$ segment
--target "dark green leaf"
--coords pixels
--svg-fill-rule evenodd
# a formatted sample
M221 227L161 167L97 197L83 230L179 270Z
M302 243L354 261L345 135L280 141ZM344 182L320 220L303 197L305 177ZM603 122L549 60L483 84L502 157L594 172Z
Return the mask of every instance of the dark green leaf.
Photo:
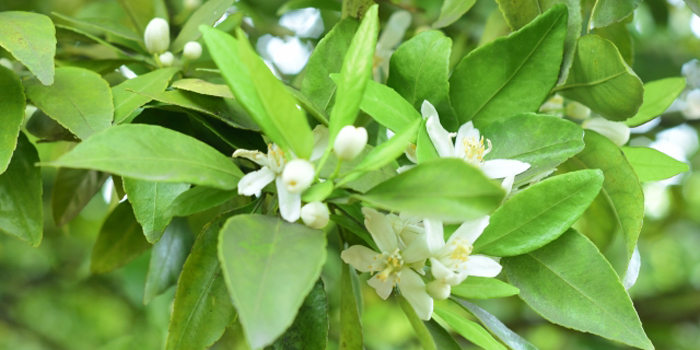
M436 22L431 26L434 28L440 28L445 27L453 23L459 19L463 15L476 3L476 0L445 0L441 8L440 15Z
M169 209L175 198L185 191L189 189L190 185L185 183L166 183L143 181L126 177L123 180L124 186L128 199L133 207L135 216L137 220L141 225L145 236L149 243L155 243L160 239L173 216L169 214Z
M141 75L133 79L128 80L111 88L114 100L114 121L116 125L122 122L138 108L151 101L151 98L143 95L144 94L155 93L164 91L173 75L178 72L179 68L165 68Z
M178 35L171 45L171 52L176 53L182 51L186 43L188 42L197 40L201 35L201 33L198 29L200 25L213 25L226 11L229 7L233 4L234 0L209 0L201 5L189 18L180 31Z
M265 348L267 350L293 350L297 349L320 350L325 350L328 338L328 302L323 282L320 278L306 297L291 327L279 338L271 345Z
M101 228L92 251L91 265L90 268L93 273L104 273L109 272L125 265L139 256L151 246L146 240L142 230L135 218L130 204L126 200L117 206L108 216Z
M2 91L2 98L0 98L0 110L3 116L3 125L0 129L0 175L6 170L12 157L13 152L17 145L17 140L20 128L24 120L25 98L22 83L15 73L4 67L0 67L0 91Z
M186 258L190 252L194 238L189 226L187 219L181 218L175 218L165 230L160 240L153 245L147 278L146 278L143 301L146 306L153 298L159 295L175 284L181 271Z
M188 216L214 207L220 205L237 196L237 190L223 190L202 186L196 186L183 192L175 198L170 206L168 215L175 216Z
M440 317L456 331L462 336L476 345L487 350L507 350L504 346L493 338L484 328L477 323L467 319L445 308L436 307L434 313Z
M55 29L53 23L49 17L36 13L13 11L0 12L0 23L4 23L0 28L0 46L10 53L36 76L43 85L51 85L54 81L54 58L56 51L56 44Z
M621 21L631 15L638 6L641 0L597 0L594 6L591 14L590 25L591 28L596 28L608 26L614 23Z
M636 115L632 118L625 121L625 124L632 127L641 125L662 114L673 102L683 90L687 84L684 77L673 77L654 81L644 84L643 102Z
M52 195L52 199L51 203L54 221L58 227L62 226L69 222L78 215L81 211L99 191L109 176L109 174L91 170L60 168L57 173Z
M502 298L518 294L519 290L515 287L509 284L494 278L488 278L471 276L459 285L451 287L451 291L452 295L468 299L481 299Z
M674 176L689 170L688 165L652 148L642 147L622 147L625 156L639 178L640 182L660 181Z

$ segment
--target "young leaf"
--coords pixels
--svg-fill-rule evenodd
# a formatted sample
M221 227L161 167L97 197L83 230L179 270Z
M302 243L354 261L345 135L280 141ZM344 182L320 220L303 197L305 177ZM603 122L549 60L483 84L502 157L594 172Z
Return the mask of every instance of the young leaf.
M414 141L420 125L421 123L421 119L415 119L392 137L390 140L380 145L367 154L359 164L354 168L353 172L366 172L376 170L392 162L397 158L402 155L404 151L410 142Z
M0 28L0 46L9 52L32 72L43 85L50 85L54 83L54 58L56 51L56 45L55 28L50 18L42 14L27 12L7 11L0 13L0 23L4 23Z
M398 166L396 162L393 160L379 169L362 174L362 176L347 183L343 186L359 192L365 192L379 184L396 176ZM375 149L368 144L363 151L354 159L348 162L343 162L341 165L341 174L349 173L351 171L370 153ZM331 154L329 160L321 170L319 176L327 178L333 173L337 162L335 155Z
M316 283L311 291L306 297L291 327L279 338L272 344L264 349L268 350L304 349L313 350L325 350L327 345L328 331L328 302L323 282L320 278Z
M562 60L568 15L566 5L556 5L529 24L505 38L500 38L471 52L457 65L450 79L450 97L461 124L473 119L476 127L483 127L499 119L520 113L533 112L537 111L546 98L557 81ZM503 57L511 58L504 61Z
M0 110L3 116L3 125L0 129L0 175L6 170L12 157L13 152L17 145L17 140L20 129L24 120L25 98L21 81L14 72L4 67L0 67L0 91L2 91L2 97L0 100Z
M101 228L92 251L91 263L90 268L93 273L99 274L109 272L125 265L139 256L151 246L145 239L141 228L134 216L131 206L128 202L124 201L119 204L108 216Z
M570 227L584 213L600 191L604 181L603 172L599 170L583 170L555 176L527 188L507 201L493 213L490 223L474 244L474 251L488 255L498 256L502 257L520 255L537 249L556 239Z
M138 108L151 101L151 98L141 94L154 93L164 91L173 75L178 72L178 68L164 68L141 75L133 79L127 80L111 88L114 101L114 123L119 124L122 122Z
M54 221L58 227L62 226L69 222L78 215L81 211L98 192L109 177L109 174L91 170L60 168L57 173L55 182L53 188L51 204Z
M52 15L58 18L83 27L80 28L88 27L126 39L143 43L143 37L137 34L131 29L119 23L110 20L97 18L77 19L58 13L52 11Z
M644 147L623 147L622 151L639 178L640 182L660 181L674 176L689 170L688 165L669 156L655 149Z
M215 84L199 79L188 78L178 80L172 83L172 88L193 92L200 94L219 97L233 99L234 97L229 87L224 84Z
M158 242L172 219L172 217L169 213L169 208L172 203L180 194L189 189L190 185L185 183L166 183L143 181L126 177L123 178L124 188L128 198L134 210L135 217L142 227L146 238L150 243L154 243Z
M42 195L43 189L40 168L34 165L40 160L37 151L24 134L20 132L12 158L6 171L0 175L0 223L0 230L34 246L38 246L41 242L43 234L43 214Z
M685 77L673 77L654 81L644 84L643 102L636 115L632 118L625 121L625 124L631 127L638 126L645 123L658 116L664 113L667 109L684 89L686 85Z
M440 158L438 153L431 140L426 127L427 123L427 119L424 119L421 124L420 128L418 132L416 143L416 156L418 163L424 163L424 162Z
M644 89L641 81L626 63L613 43L608 40L596 35L586 35L579 39L573 63L565 84L554 89L563 96L577 101L587 106L597 113L610 120L617 121L623 121L636 115L642 103Z
M590 23L589 22L591 28L595 28L604 27L623 20L633 13L638 6L641 0L597 0L594 6L591 14Z
M113 127L101 133L99 137L89 139L79 144L72 150L53 162L44 164L50 166L100 170L123 176L152 182L189 183L223 189L235 189L239 179L244 175L229 159L209 146L193 138L162 127L149 125L128 124Z
M226 11L229 7L233 4L234 0L209 0L201 5L189 18L180 31L178 35L171 45L170 50L171 52L176 53L182 51L186 43L188 42L197 40L201 35L198 29L200 25L213 25Z
M168 216L180 216L184 217L218 206L237 196L237 190L223 190L202 186L195 186L179 194L172 202L168 209Z
M108 83L97 73L81 68L66 67L56 69L54 83L47 87L35 79L25 80L24 85L27 96L37 107L69 130L79 138L84 140L94 134L109 128L112 124L114 110L111 91Z
M436 22L433 23L432 28L440 28L448 26L456 21L470 9L476 2L476 0L445 0L441 8L439 17Z
M467 319L445 308L436 307L434 313L440 317L456 331L462 336L476 345L487 350L507 350L504 346L493 338L486 330L477 323Z
M460 159L453 159L445 158L423 163L378 185L363 195L353 196L373 206L387 210L425 217L440 219L445 221L454 222L469 220L492 212L500 203L504 195L503 190L491 180L486 178L482 172Z
M591 241L578 232L571 230L564 234L557 240L542 248L524 255L502 259L501 261L509 281L520 289L520 298L549 321L569 328L591 333L629 345L643 349L650 349L654 348L644 332L641 323L628 294L619 280L617 274Z
M400 131L412 122L417 120L421 120L421 115L404 98L391 88L371 80L367 82L367 86L363 96L360 108L380 124L395 132Z
M360 319L359 310L352 283L351 274L356 272L348 264L342 263L341 269L340 296L340 327L339 350L363 350L363 338L362 327Z
M155 297L159 295L175 284L181 271L186 258L190 252L194 239L187 220L183 218L176 218L168 226L159 241L153 245L149 267L145 285L143 301L145 306Z
M271 344L291 325L305 297L311 290L319 276L326 257L326 240L324 232L301 225L287 222L279 218L255 214L239 215L229 219L220 232L218 250L227 286L233 303L236 308L247 339L251 348L257 349Z
M465 281L458 285L451 288L451 294L458 297L469 299L482 299L501 298L515 295L519 293L519 289L509 284L494 278L488 278L472 276L469 276Z

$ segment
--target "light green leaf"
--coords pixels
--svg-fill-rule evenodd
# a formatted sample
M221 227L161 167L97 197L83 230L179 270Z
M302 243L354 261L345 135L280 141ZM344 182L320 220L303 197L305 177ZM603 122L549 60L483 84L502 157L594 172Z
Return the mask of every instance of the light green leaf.
M183 50L184 46L188 42L197 40L201 36L201 32L198 29L200 25L205 25L209 26L214 24L226 11L229 7L233 4L234 0L210 0L203 3L189 18L183 27L176 38L172 43L170 48L172 53L177 53Z
M464 15L476 2L476 0L444 0L440 13L439 17L436 22L433 23L432 28L440 28L448 26L456 21Z
M524 255L502 259L501 262L510 282L520 289L520 297L534 310L550 321L568 328L591 333L629 345L643 349L654 349L645 333L630 298L614 270L592 242L578 232L570 230L557 240L542 248Z
M54 221L58 227L62 226L69 222L78 215L81 211L99 191L109 176L109 174L91 170L60 168L57 173L55 182L53 188L51 204Z
M632 127L641 125L664 113L667 109L685 88L686 84L685 78L681 77L673 77L654 81L644 84L643 102L636 115L632 118L625 121L625 124Z
M224 84L215 84L200 79L188 78L187 79L183 79L173 82L172 87L176 89L194 92L200 94L233 99L234 97L229 87Z
M37 151L24 134L20 132L12 158L6 171L0 175L0 225L0 230L34 246L38 246L41 242L43 234L43 212L42 195L43 189L40 168L34 165L40 160Z
M392 162L404 153L404 151L410 142L414 141L422 120L417 118L407 125L386 142L378 146L368 153L354 169L353 172L366 172L379 169Z
M426 321L422 321L418 316L412 307L403 296L398 296L397 298L401 307L413 328L416 335L423 349L430 350L457 350L461 349L460 347L444 328L443 328L434 320Z
M319 276L326 257L326 239L323 231L315 230L299 224L289 223L279 218L262 215L253 214L249 215L239 215L229 219L220 232L218 251L227 286L241 323L249 345L255 349L271 344L291 325L305 297L312 289Z
M303 92L294 88L290 86L286 86L288 92L295 98L297 102L304 110L310 114L319 121L323 125L327 126L329 122L328 120L328 116L323 108L322 108L312 101L310 97L306 96Z
M230 159L198 140L174 131L162 127L149 125L128 124L113 127L101 133L99 137L91 138L79 144L72 150L53 162L44 164L50 166L100 170L123 176L152 182L189 183L223 189L235 189L239 180L243 175Z
M587 106L595 112L610 120L617 121L623 121L636 115L642 103L644 89L641 81L625 62L614 44L608 40L596 35L587 35L579 38L577 48L572 66L565 84L554 89L563 96L577 101Z
M416 156L418 163L423 163L431 160L440 158L440 157L431 140L426 127L427 123L427 119L424 119L422 123L418 132L416 143Z
M327 10L341 12L341 3L333 0L291 0L288 1L278 9L277 14L279 16L290 11L300 9L307 8L311 7L316 8L323 10Z
M320 278L306 297L291 327L279 338L271 345L264 348L267 350L290 350L294 349L325 350L327 345L329 324L328 323L328 302L323 282Z
M398 167L397 162L393 161L377 170L364 173L362 176L347 183L343 186L359 192L365 192L379 184L396 176ZM342 162L340 172L343 174L348 173L354 169L374 148L369 145L367 145L363 151L354 159L348 162ZM327 178L334 172L336 164L338 160L332 153L329 159L319 173L319 177Z
M54 81L54 58L56 51L56 45L55 28L50 18L44 15L36 13L13 11L0 12L0 23L4 23L0 28L0 46L10 53L33 73L43 85L51 85Z
M688 165L669 156L655 149L644 147L623 147L622 151L639 178L640 182L660 181L674 176L689 170Z
M700 0L684 0L685 2L688 6L696 15L699 14L700 14Z
M172 219L172 217L169 213L169 208L172 203L180 194L189 189L190 185L185 183L167 183L143 181L126 177L123 180L124 188L128 198L134 210L135 217L142 227L146 238L150 243L158 242Z
M633 13L638 6L641 0L597 0L592 11L589 26L592 28L604 27L623 20Z
M309 202L322 201L326 199L331 194L334 189L334 185L332 181L324 181L326 182L319 183L312 186L302 193L302 202Z
M488 278L472 276L469 276L465 281L458 285L451 288L451 294L455 296L470 299L482 299L501 298L516 295L520 292L518 289L509 284L494 278Z
M505 193L496 183L485 177L481 171L460 159L443 158L423 163L378 185L363 195L353 196L373 206L383 209L423 217L435 218L450 222L460 222L491 213L500 203Z
M125 265L139 256L151 246L144 237L142 229L135 218L130 204L126 200L117 206L109 215L102 226L93 247L90 268L93 273L99 274L109 272Z
M556 5L521 29L505 38L500 38L471 52L457 65L450 79L451 88L450 95L454 108L457 113L460 124L473 119L476 127L482 127L502 118L520 113L535 112L549 95L551 89L557 82L564 50L564 45L567 29L567 8L563 5ZM512 59L504 60L504 56Z
M153 245L149 267L145 285L143 301L145 306L155 297L159 295L175 284L181 271L186 258L190 252L194 239L187 220L183 218L175 218L162 235L161 239Z
M27 96L35 105L49 116L57 121L78 137L83 140L98 132L108 129L112 124L114 109L112 101L112 93L108 83L97 73L81 68L66 67L56 69L54 83L47 87L35 79L25 80L24 85Z
M21 81L14 72L4 67L0 67L0 91L2 91L2 98L0 98L0 111L2 111L3 125L0 129L0 175L6 170L12 157L13 152L17 145L17 140L20 129L24 120L25 101L25 97Z
M488 255L505 257L524 254L539 248L556 239L570 227L583 214L600 192L604 179L602 170L582 170L553 177L531 186L513 196L494 212L488 226L474 244L474 251Z
M407 125L416 120L421 120L421 115L404 98L391 88L385 85L369 80L360 106L363 111L369 115L380 124L395 132L401 130Z
M77 19L56 12L52 12L52 15L61 19L77 25L81 25L107 33L115 35L120 37L126 39L143 43L143 37L134 32L133 30L114 21L100 18L95 18Z
M165 68L141 75L133 79L127 80L120 84L112 87L112 92L114 100L114 121L116 125L122 122L138 108L151 101L151 98L141 94L155 93L164 91L173 75L178 72L179 68Z
M340 293L340 325L339 350L363 350L363 334L358 305L353 288L351 274L356 271L347 264L343 263L341 268Z
M237 196L237 190L223 190L202 186L196 186L183 192L174 199L168 210L168 216L180 216L185 217L220 205Z
M436 307L434 313L440 317L456 331L462 336L476 345L487 350L507 350L504 346L493 338L486 330L477 323L467 319L445 308Z
M609 40L614 43L624 60L629 66L633 66L634 58L634 42L630 32L627 28L627 23L623 22L615 23L605 27L597 28L593 31L593 34L597 35Z
M142 34L150 20L157 16L159 11L158 7L162 4L161 0L117 0L117 1L124 11L129 17L137 30L137 34Z

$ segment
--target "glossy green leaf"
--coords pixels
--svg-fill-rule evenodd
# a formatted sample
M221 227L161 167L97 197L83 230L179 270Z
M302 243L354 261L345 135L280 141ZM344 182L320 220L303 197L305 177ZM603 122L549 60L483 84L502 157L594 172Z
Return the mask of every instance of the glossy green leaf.
M145 285L143 301L145 306L155 297L159 295L175 284L182 269L184 263L191 249L194 239L187 220L183 218L175 218L167 228L158 242L153 245L149 267Z
M482 299L501 298L516 295L520 292L518 289L509 284L494 278L488 278L472 276L469 276L465 281L458 285L451 288L451 294L455 296L470 299Z
M169 207L169 211L168 215L175 216L188 216L220 205L237 196L237 190L223 190L202 186L196 186L181 193L174 199Z
M306 70L302 83L301 90L312 101L317 105L324 109L328 109L336 90L336 85L329 76L332 73L339 73L343 62L337 57L345 57L355 32L359 25L355 19L351 18L347 18L342 20L332 28L330 32L323 37L315 48L307 63Z
M79 138L84 140L96 133L109 128L112 124L114 109L112 101L112 93L108 83L97 73L81 68L66 67L56 69L54 83L47 87L35 79L25 80L24 85L27 96L37 107L69 130Z
M557 81L562 60L568 15L566 5L556 5L529 24L505 38L500 38L471 52L456 67L450 79L450 96L460 124L473 119L476 126L482 127L500 119L516 114L537 111L547 97ZM505 61L504 57L512 58Z
M622 151L637 175L640 182L660 181L674 176L689 170L688 164L677 160L655 149L644 147L623 147Z
M398 166L395 160L376 170L364 173L358 178L343 185L358 192L365 192L379 184L392 178L396 175ZM368 144L363 151L354 159L348 162L342 162L340 172L342 174L348 173L354 169L374 148ZM334 172L336 164L338 160L332 153L328 160L318 175L326 179Z
M328 302L323 282L320 278L316 283L311 291L306 297L293 323L287 331L271 345L264 348L267 350L290 350L294 349L325 350L328 338Z
M633 13L638 6L641 0L597 0L593 8L589 24L591 28L595 28L604 27L623 20Z
M441 8L439 17L436 22L433 23L432 28L440 28L445 27L453 23L459 19L463 15L476 3L476 0L445 0Z
M172 87L176 89L188 91L206 95L233 99L234 97L229 87L224 84L216 84L208 82L204 80L191 78L181 79L173 82Z
M433 319L429 321L424 321L423 323L430 333L432 337L437 349L442 350L461 350L460 346L455 339L451 336L449 332L445 329Z
M552 177L531 186L513 196L494 212L488 226L474 244L474 251L488 255L504 257L524 254L539 248L556 239L576 222L586 210L599 193L603 184L603 172L599 170L583 170Z
M360 107L363 111L369 115L380 124L393 131L397 131L401 130L412 122L421 119L421 115L404 98L391 88L385 85L372 81L368 81L367 86Z
M157 3L162 0L117 0L136 28L138 34L142 34L150 20L157 16Z
M633 66L634 58L634 41L632 36L627 27L627 23L621 22L615 23L605 27L597 28L594 30L593 34L597 35L609 40L614 43L624 60L629 66Z
M323 231L311 229L306 226L287 222L279 218L255 214L235 216L227 221L220 233L218 251L227 286L233 303L237 310L249 345L255 349L271 344L291 325L306 296L312 289L319 276L326 257L326 239Z
M681 77L673 77L654 81L644 84L643 102L636 115L632 118L625 121L625 124L632 127L641 125L664 113L667 109L685 88L686 84L685 78Z
M72 150L53 162L45 164L51 166L99 170L123 176L152 182L189 183L223 189L235 189L239 180L243 175L230 159L200 141L172 130L157 126L135 124L115 126L95 137L80 143Z
M614 270L592 242L578 232L571 230L552 243L540 249L521 256L506 258L501 261L510 282L520 289L520 297L533 309L551 322L573 329L594 334L642 349L653 349L654 347L646 336L630 298Z
M172 219L172 217L169 213L169 208L172 203L180 194L189 189L190 185L185 183L167 183L143 181L125 177L123 180L124 186L128 199L133 207L135 216L137 220L141 225L145 236L149 243L155 243L159 240Z
M177 53L182 51L186 43L188 42L197 40L202 34L198 29L200 25L213 25L217 20L221 18L228 8L233 4L234 0L210 0L201 5L197 9L189 18L180 31L178 35L172 43L170 47L170 52Z
M433 311L463 337L481 348L488 350L507 350L504 346L496 340L481 326L477 323L467 319L445 308L437 307Z
M119 204L109 215L103 224L97 237L92 253L90 269L94 273L100 274L109 272L125 265L135 259L151 246L144 237L143 232L134 215L130 204L126 201Z
M56 51L56 44L55 29L53 23L49 17L37 13L13 11L0 12L0 23L4 23L0 28L0 46L10 53L36 76L43 85L51 85L54 81L54 58Z
M356 272L347 264L343 263L341 268L340 293L340 325L339 350L363 350L363 336L358 304L353 288L351 274Z
M85 18L77 19L56 12L52 12L52 15L73 24L80 25L105 32L106 33L112 34L120 37L126 39L139 42L143 42L143 37L134 32L133 30L114 21L100 18Z
M0 100L0 107L3 117L3 125L0 129L0 175L6 170L12 157L13 152L17 145L17 140L20 129L24 120L25 98L22 84L18 76L10 70L4 67L0 67L0 91L2 91L2 97Z
M114 121L116 125L122 122L138 108L151 101L151 98L142 94L155 93L164 91L173 75L178 72L179 68L165 68L144 74L112 87L112 91L114 102Z
M421 164L378 185L363 195L354 196L371 205L382 209L419 216L439 219L450 222L470 220L483 215L490 214L500 203L505 193L496 183L485 177L481 171L460 159L443 158Z
M55 182L53 188L51 204L54 221L58 227L62 226L69 222L78 215L81 211L100 190L105 182L109 178L109 174L91 170L60 168L57 173Z
M407 125L400 131L395 134L392 138L378 146L368 153L355 168L353 172L366 172L379 169L392 162L404 153L404 151L410 142L414 141L421 123L421 119L416 119Z
M456 115L451 105L449 94L449 66L452 44L452 40L441 32L436 30L431 30L420 33L399 46L397 50L392 54L390 62L390 74L387 81L387 85L393 88L397 92L417 110L420 111L423 101L428 100L433 104L438 112L442 124L447 130L456 131L459 125ZM366 99L372 84L368 84L368 89L365 93ZM473 1L469 0L456 2L468 3Z
M407 317L410 323L414 330L415 334L424 350L438 350L438 349L432 337L430 332L426 326L416 313L412 307L408 302L403 296L397 296L399 304Z
M608 40L596 35L586 35L579 39L573 63L565 84L554 89L563 96L577 101L587 106L593 111L610 120L617 121L623 121L636 115L642 103L644 89L641 81L626 63L613 43Z
M334 189L334 185L332 181L324 181L326 182L319 183L312 186L302 193L302 201L307 202L323 201L332 193Z
M16 147L9 165L4 173L0 174L0 230L32 245L37 246L41 243L43 234L43 212L42 195L43 189L40 168L34 165L40 160L37 151L24 134L20 132Z

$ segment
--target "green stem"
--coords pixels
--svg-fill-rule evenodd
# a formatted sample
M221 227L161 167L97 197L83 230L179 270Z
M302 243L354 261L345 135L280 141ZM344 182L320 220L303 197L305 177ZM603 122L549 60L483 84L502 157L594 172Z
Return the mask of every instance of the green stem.
M155 53L153 55L154 61L155 61L158 68L162 68L163 66L161 60L160 62L159 54Z

